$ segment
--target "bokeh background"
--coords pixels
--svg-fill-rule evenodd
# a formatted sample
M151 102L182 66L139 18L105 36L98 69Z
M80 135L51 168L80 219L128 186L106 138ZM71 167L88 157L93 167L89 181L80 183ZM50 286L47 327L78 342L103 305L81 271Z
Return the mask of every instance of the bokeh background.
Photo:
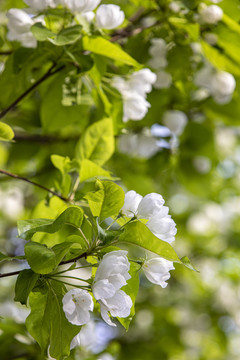
M125 49L141 63L147 64L150 58L149 54L150 40L155 37L164 38L168 44L168 64L166 69L173 79L168 88L156 89L148 96L151 107L144 121L128 123L124 132L122 124L116 137L117 151L106 167L117 177L122 179L120 184L127 190L133 189L142 195L153 192L162 194L177 225L178 231L174 247L180 256L188 255L198 272L191 271L179 265L171 273L171 278L166 289L150 284L142 275L140 290L136 305L136 315L127 334L121 326L112 330L98 318L88 331L82 347L73 352L70 359L135 360L240 360L240 285L239 281L240 265L240 113L239 82L240 70L239 33L222 22L212 27L200 26L196 29L188 26L196 21L200 1L177 1L178 11L173 13L169 1L155 1L161 9L157 15L152 10L154 1L110 1L122 6L127 16L133 15L142 5L149 9L149 15L141 20L151 22L153 14L162 24L157 27L148 29L122 43ZM53 97L62 100L63 91L46 92L48 82L21 104L17 112L9 115L9 119L15 127L18 138L16 142L8 144L0 143L0 167L21 175L26 175L32 179L49 187L54 186L52 179L56 172L49 159L51 153L72 156L74 151L76 126L66 130L69 138L61 143L53 139L48 141L28 140L22 136L23 131L38 135L41 123L40 112ZM16 220L52 212L51 205L44 200L46 193L20 182L0 176L0 250L13 255L22 255L24 242L17 238ZM13 303L15 277L0 280L0 359L5 360L42 359L38 347L27 333L24 324L28 309ZM231 100L226 104L217 104L211 96L202 99L193 95L198 90L194 81L195 73L206 63L206 58L221 70L232 72L238 84ZM180 110L187 116L187 123L173 143L171 137L154 136L153 124L163 125L164 112L168 110ZM0 5L0 47L4 50L10 46L6 41L6 10L15 7L24 7L21 0L1 0ZM226 60L224 64L202 52L201 43L209 31L217 36L216 48ZM231 19L238 25L240 18L239 0L224 0L218 4ZM137 134L143 136L133 152L128 138L124 143L123 137L127 134ZM4 95L4 80L0 80L1 98L0 103L3 108L10 96L15 97L14 90ZM0 272L14 271L25 265L20 262L1 265ZM184 27L173 26L169 18L188 19ZM0 56L0 67L2 72L8 56ZM79 135L88 122L83 120L78 128ZM159 145L152 150L152 137ZM89 111L85 109L86 119L90 118ZM165 140L169 144L164 146L161 140ZM42 199L36 210L36 204ZM211 1L204 1L208 6Z

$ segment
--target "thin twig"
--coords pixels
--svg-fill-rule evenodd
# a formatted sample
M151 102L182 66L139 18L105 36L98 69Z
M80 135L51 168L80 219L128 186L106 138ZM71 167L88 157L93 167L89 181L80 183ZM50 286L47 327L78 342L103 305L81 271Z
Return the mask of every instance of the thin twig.
M49 143L66 142L71 141L78 140L80 136L80 134L75 136L64 137L60 137L48 135L33 134L29 134L21 132L15 132L14 140L17 141L25 141L43 143Z
M59 266L62 265L68 264L74 262L75 262L80 259L83 258L87 258L88 254L87 253L83 253L85 254L82 254L75 258L67 261L62 261L59 265ZM11 272L3 274L0 274L0 278L3 278L12 276L19 275L21 271L24 271L22 270L18 270L20 271Z
M53 71L54 67L55 69L56 64L54 63L48 71L37 81L28 89L21 95L10 105L0 113L0 119L4 117L8 112L14 109L16 105L30 93L43 82L51 76L59 72L66 67L65 66L65 65L62 66Z
M0 174L2 174L16 179L24 181L30 184L40 188L58 197L64 201L68 202L68 199L64 197L60 194L54 191L49 189L46 187L42 185L32 181L24 177L16 175L4 170L0 169Z
M12 53L12 51L0 51L0 56L11 55Z

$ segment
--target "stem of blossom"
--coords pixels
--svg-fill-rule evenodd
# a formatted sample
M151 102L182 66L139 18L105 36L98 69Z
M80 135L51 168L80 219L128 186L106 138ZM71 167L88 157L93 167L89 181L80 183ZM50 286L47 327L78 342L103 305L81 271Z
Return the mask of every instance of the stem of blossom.
M91 284L91 281L89 280L84 279L76 277L64 275L54 275L56 274L52 275L51 274L51 278L66 278L73 279L81 281L86 282L89 284Z
M59 282L65 285L72 286L76 288L85 289L83 290L90 289L90 286L81 286L73 284L72 284L62 281L56 279L51 277L48 278L51 279L53 281Z
M98 265L96 264L92 264L90 265L86 265L78 267L72 268L74 269L68 269L55 273L54 276L57 275L59 275L65 273L69 271L72 271L84 268L95 267ZM51 276L53 276L52 274Z
M53 195L58 197L62 200L66 202L68 202L68 199L64 197L60 194L54 191L49 189L42 185L32 181L24 177L19 176L15 174L13 174L4 170L0 169L0 174L2 174L16 179L24 181L30 184L40 188L43 190L47 191L47 192L52 194Z
M53 70L56 66L55 62L46 73L37 81L28 89L21 95L11 104L5 109L0 112L0 119L4 117L8 112L14 109L17 104L29 94L37 87L43 82L50 77L59 72L65 68L65 65L64 65L53 71Z

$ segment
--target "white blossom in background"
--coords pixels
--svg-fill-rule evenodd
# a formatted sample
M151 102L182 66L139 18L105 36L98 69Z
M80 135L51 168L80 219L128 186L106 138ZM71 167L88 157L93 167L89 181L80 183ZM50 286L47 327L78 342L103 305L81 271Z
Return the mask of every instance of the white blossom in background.
M82 13L82 17L88 22L90 23L94 20L95 16L95 13L93 11L90 11Z
M162 288L166 288L168 284L167 283L166 281L169 280L170 276L169 270L175 270L175 269L172 262L159 257L156 258L153 258L145 262L142 268L147 279L154 284L160 285Z
M115 359L112 355L108 353L103 353L105 354L102 354L100 358L96 359L99 360L115 360Z
M169 88L171 86L172 82L172 75L167 72L163 70L161 70L156 73L157 77L157 79L153 86L155 87L153 88L160 89Z
M129 274L130 264L127 257L127 251L118 250L120 251L113 251L104 255L104 256L98 267L92 287L93 294L96 300L99 302L101 310L101 314L104 321L111 326L116 326L110 319L108 313L109 311L112 317L117 317L124 318L129 316L132 305L132 300L124 291L120 290L127 282L131 277Z
M24 11L19 9L11 8L7 13L8 23L7 28L8 26L8 32L7 37L9 41L19 41L24 47L29 48L35 48L37 45L37 41L30 30L33 24L37 22L43 22L42 18L34 18L34 19Z
M24 196L22 191L18 188L13 188L8 190L2 191L0 189L0 211L4 214L10 218L16 219L21 213L24 209Z
M185 113L181 111L175 110L169 110L171 111L166 111L163 116L163 122L165 126L167 126L174 135L179 136L183 133L184 130L186 125L187 125L188 119Z
M217 44L218 40L218 36L216 34L212 33L206 33L204 36L205 41L209 44L213 46Z
M101 0L60 0L59 3L66 7L74 13L83 12L88 12L93 10L100 4Z
M124 134L119 137L118 146L120 152L124 154L127 154L132 157L144 159L148 159L155 155L160 149L158 144L158 140L153 136L149 133L143 132L144 133L136 134Z
M201 21L207 24L215 24L219 22L222 19L223 15L223 11L219 6L215 5L211 5L209 6L204 6L200 8L199 12Z
M39 11L43 11L43 10L48 8L49 7L54 8L57 4L58 3L54 0L24 0L25 3L34 10Z
M172 1L169 5L169 9L173 12L175 13L179 13L181 9L181 5L177 2L176 1Z
M194 83L198 86L208 91L208 95L213 97L214 101L219 104L225 104L231 101L233 92L234 92L236 85L235 79L233 75L227 72L214 69L210 64L205 64L196 74L194 79Z
M16 303L11 301L5 301L7 302L2 302L0 305L0 317L8 318L12 319L18 323L21 323L19 324L25 323L26 319L28 316L30 312L30 310L26 308L20 307L18 307Z
M151 67L155 69L161 69L166 67L168 63L167 62L166 55L167 57L167 44L164 39L158 38L153 38L151 41L151 45L149 49L149 54L150 54L152 58L148 62Z
M83 325L89 322L90 318L90 314L89 311L93 311L94 305L93 300L91 296L87 291L80 289L73 289L64 295L63 300L63 309L67 318L69 322L75 325Z
M122 24L125 18L125 14L124 13L118 5L108 4L110 5L100 5L96 12L96 23L99 28L106 29L112 29L116 28Z
M157 78L155 74L148 69L142 69L141 71L135 72L128 77L128 79L124 79L120 77L114 77L111 84L121 93L123 101L123 121L126 122L130 120L138 121L143 119L147 113L149 108L151 105L146 99L147 93L151 92L153 85Z
M78 346L80 346L88 350L89 348L90 350L91 346L95 344L96 340L96 332L95 325L94 321L90 320L87 324L82 327L81 330L78 335L75 336L71 343L70 347L71 351L72 349Z

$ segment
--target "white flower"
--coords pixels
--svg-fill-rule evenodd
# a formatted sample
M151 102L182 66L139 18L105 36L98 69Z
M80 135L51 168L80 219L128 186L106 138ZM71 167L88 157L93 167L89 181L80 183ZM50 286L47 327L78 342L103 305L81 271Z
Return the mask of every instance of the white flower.
M63 300L63 309L67 318L69 322L75 325L83 325L87 323L90 319L90 315L89 311L93 311L94 306L92 297L91 296L87 291L80 289L73 289L64 295Z
M101 1L102 0L61 0L62 5L67 6L73 13L80 12L88 12L93 10L98 6Z
M142 268L148 280L153 283L159 285L163 288L165 288L168 284L165 282L170 278L170 274L169 271L175 269L172 262L159 257L157 258L153 258L145 262Z
M25 3L31 7L31 9L38 11L44 11L42 10L49 8L47 7L52 7L52 8L56 6L56 2L53 0L24 0Z
M96 21L97 25L99 28L108 29L113 29L121 25L125 19L125 15L123 11L121 11L120 7L116 5L110 4L108 5L102 5L97 9L96 16Z
M200 17L203 22L209 24L215 24L222 19L223 13L223 11L219 6L215 5L209 5L211 6L207 6L200 9L199 14L200 12Z
M71 351L74 347L81 346L87 349L92 348L90 347L96 343L96 332L95 325L94 321L90 320L87 324L82 327L81 330L78 335L75 336L71 343L70 347Z
M101 311L101 315L103 319L108 325L112 326L116 326L110 319L108 315L108 312L110 312L111 316L114 317L127 318L130 314L132 305L132 301L130 297L125 292L121 290L118 290L113 297L99 300Z
M127 251L113 251L109 253L105 254L97 270L92 288L94 297L96 298L96 300L109 298L113 296L121 287L127 284L127 282L131 277L128 272L130 268L127 256Z
M160 239L169 243L171 243L175 240L175 236L177 232L176 225L170 215L168 215L168 211L169 211L168 207L162 206L161 210L155 215L151 217L150 218L146 225L151 231L152 233Z
M206 33L204 36L205 41L209 44L212 45L216 45L218 41L218 36L216 34L212 33Z
M234 77L229 73L222 71L218 71L212 78L211 84L211 88L214 98L217 103L226 103L230 101L231 99L232 94L234 91L236 86L236 82Z
M87 22L91 23L95 17L95 13L91 11L87 12L82 13L82 16Z
M156 75L157 75L157 79L155 83L154 84L154 88L158 89L169 88L171 86L172 82L172 75L165 71L158 71Z
M155 193L151 193L143 197L143 198L139 204L137 212L137 216L146 219L148 219L153 216L159 213L160 209L161 210L164 203L165 202L163 198L160 194Z
M132 93L128 92L130 93L125 93L123 96L123 122L126 122L130 120L136 120L134 121L142 120L146 115L148 111L148 108L151 107L150 103L142 96L137 93Z
M151 67L155 69L161 69L166 67L168 63L166 58L167 54L167 46L166 41L160 38L153 38L151 41L151 45L149 49L149 54L150 54L152 58L148 62Z
M35 48L37 45L37 41L30 30L32 25L36 22L40 20L38 19L34 19L34 20L24 11L19 9L11 8L7 13L7 17L9 20L7 27L8 25L8 32L7 37L9 41L17 41L21 42L22 45L27 48Z
M152 89L152 85L156 82L157 78L156 74L151 71L150 69L146 68L145 68L132 74L128 82L129 87L130 91L134 91L145 97L147 92L148 94Z
M124 204L121 210L121 211L125 216L132 217L137 213L137 211L139 204L141 201L143 197L137 193L133 190L126 192L125 197Z
M111 326L115 326L111 321L108 315L108 311L114 317L125 317L129 316L132 305L132 301L130 297L120 290L127 282L131 277L129 274L130 264L127 257L127 251L120 251L113 251L104 255L104 256L97 270L92 288L93 294L96 299L99 303L101 308L101 314L103 319Z
M186 114L181 111L176 110L172 110L170 111L166 111L163 116L163 121L164 125L168 127L171 131L171 132L177 136L180 136L183 132L186 125L188 121Z

